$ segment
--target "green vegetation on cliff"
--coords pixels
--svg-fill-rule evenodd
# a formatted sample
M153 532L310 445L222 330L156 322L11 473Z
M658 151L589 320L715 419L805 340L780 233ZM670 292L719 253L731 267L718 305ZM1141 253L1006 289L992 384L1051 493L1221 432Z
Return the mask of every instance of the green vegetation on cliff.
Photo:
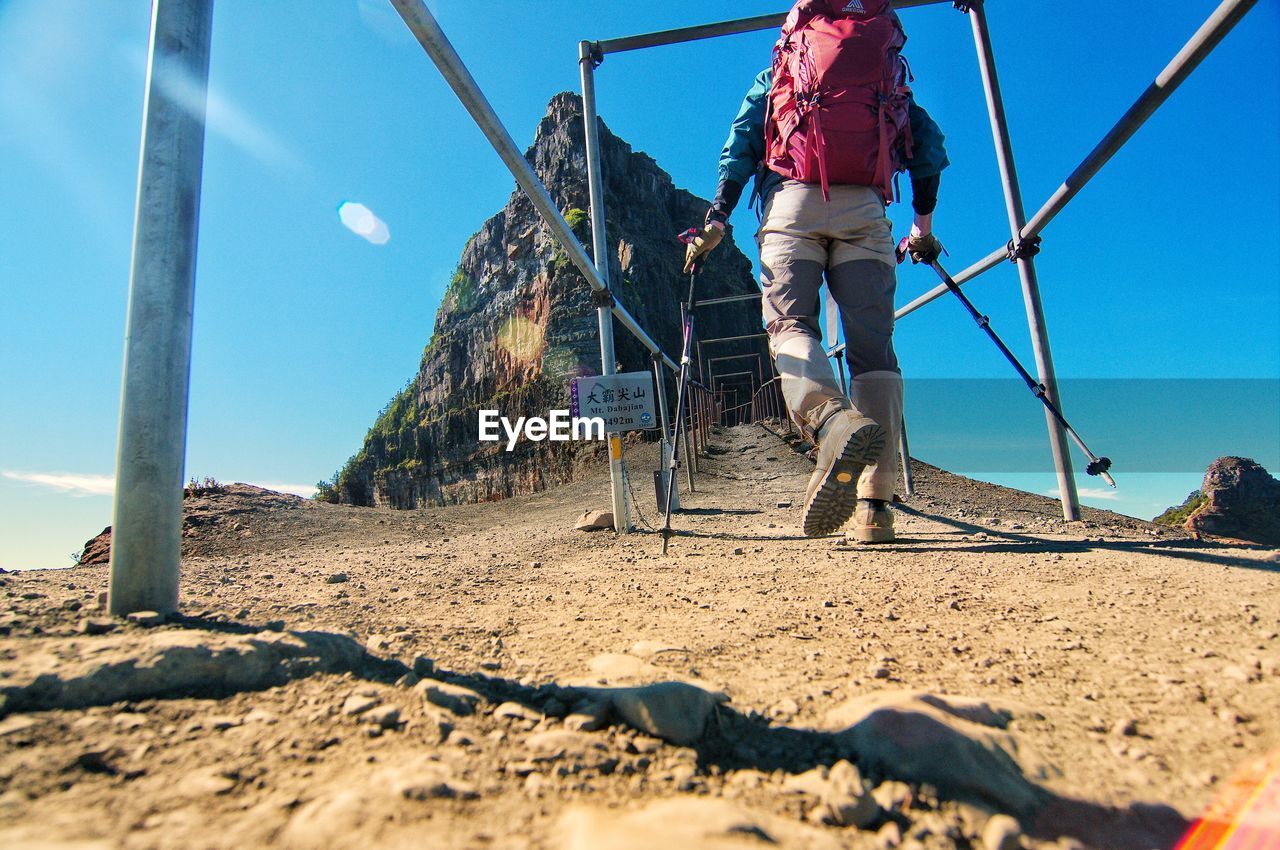
M382 410L366 435L362 446L330 480L317 483L316 500L336 503L342 501L358 504L370 504L372 495L368 486L376 473L396 468L412 473L423 465L423 459L418 457L417 435L419 427L419 418L416 380L412 380L394 396Z
M1171 507L1152 520L1155 523L1173 527L1182 528L1188 518L1208 501L1208 497L1199 489L1191 492L1185 501L1179 506Z

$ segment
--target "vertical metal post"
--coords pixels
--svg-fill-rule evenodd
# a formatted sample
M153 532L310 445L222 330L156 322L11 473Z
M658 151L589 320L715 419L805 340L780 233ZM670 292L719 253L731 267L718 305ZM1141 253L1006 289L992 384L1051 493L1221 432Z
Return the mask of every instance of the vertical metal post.
M594 69L597 59L588 40L579 44L579 61L581 76L587 166L594 265L607 288L609 284L609 276L604 203L594 79ZM615 531L620 534L628 533L631 528L625 485L625 471L620 434L609 434L610 478ZM608 304L597 307L601 347L602 375L616 374L616 367L611 308Z
M698 460L700 448L699 444L700 412L700 391L696 385L690 385L690 410L692 418L691 422L690 435L692 443L692 451L685 454L686 462L690 464L694 473L699 472L698 465Z
M669 418L664 377L662 372L663 364L660 356L655 354L652 359L660 419L661 432L660 447L660 469L663 495L668 492L667 481L671 457L670 453L674 445L672 441L674 433L671 429ZM677 511L679 507L678 490L672 490L672 509Z
M153 3L128 305L110 561L109 611L118 616L145 609L170 614L178 606L183 484L199 209L213 0L157 0Z
M1021 244L1021 232L1026 222L1009 131L998 79L983 0L975 0L970 6L969 12L991 124L1013 242L1016 250ZM1028 252L1018 251L1017 261L1039 380L1046 388L1049 399L1062 411L1033 257ZM1061 496L1064 520L1079 519L1080 508L1065 431L1057 420L1046 411L1046 423Z
M686 483L690 494L696 493L693 475L693 467L692 454L690 450L690 436L689 432L693 425L694 420L691 406L685 413L688 419L686 427L682 428L684 468L686 473Z
M899 448L901 471L904 489L904 498L908 498L914 495L914 484L910 461L910 453L905 418L905 414L901 422Z
M693 451L687 457L695 474L700 473L700 453L704 448L705 444L702 438L701 430L703 426L703 407L701 406L702 390L698 387L692 397L694 404L691 410L696 415L691 433Z

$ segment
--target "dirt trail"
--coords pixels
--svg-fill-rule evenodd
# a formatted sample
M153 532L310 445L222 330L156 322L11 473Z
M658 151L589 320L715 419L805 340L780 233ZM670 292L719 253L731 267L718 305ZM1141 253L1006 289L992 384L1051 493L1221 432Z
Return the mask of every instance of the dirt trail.
M917 496L897 512L900 542L874 548L800 536L797 508L811 464L787 443L753 425L719 432L665 559L652 530L624 537L571 530L582 509L604 506L599 476L548 492L492 504L406 512L329 506L241 489L188 504L195 523L183 566L183 621L153 628L117 623L108 635L80 634L106 586L105 566L3 575L8 611L0 617L0 687L21 682L31 669L97 669L177 641L171 632L217 635L221 653L258 651L271 635L282 665L308 648L285 646L292 631L349 632L383 662L305 663L249 692L229 685L196 694L70 709L28 710L11 695L0 720L0 844L10 847L430 846L435 847L764 846L764 840L802 847L974 846L994 808L928 783L900 785L862 743L849 752L834 723L862 696L906 692L975 697L1006 711L985 727L1037 788L1068 801L1023 819L1025 846L1144 846L1178 817L1199 813L1238 766L1280 748L1280 564L1275 551L1194 541L1147 523L1099 511L1066 525L1050 499L971 481L917 463ZM589 685L624 685L656 679L688 680L729 695L699 744L676 747L620 723L581 733L571 703ZM839 758L857 760L882 810L868 830L819 822ZM458 714L424 691L443 678L476 690L484 699ZM635 491L648 524L656 522L645 463L635 463Z

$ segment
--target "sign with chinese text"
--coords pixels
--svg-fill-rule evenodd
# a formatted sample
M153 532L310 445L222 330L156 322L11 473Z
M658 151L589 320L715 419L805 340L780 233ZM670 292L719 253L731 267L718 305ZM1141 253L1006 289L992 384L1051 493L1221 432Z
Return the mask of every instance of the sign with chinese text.
M606 432L615 433L658 427L656 402L652 374L647 372L633 372L604 376L581 377L574 380L571 391L571 411L573 416L585 419L598 418L604 420Z

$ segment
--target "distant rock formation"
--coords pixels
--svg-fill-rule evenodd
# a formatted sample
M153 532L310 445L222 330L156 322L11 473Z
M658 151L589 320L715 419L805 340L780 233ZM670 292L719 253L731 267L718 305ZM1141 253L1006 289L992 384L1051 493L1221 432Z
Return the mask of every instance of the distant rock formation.
M112 530L111 526L107 526L103 531L86 542L77 561L78 566L96 565L109 563L110 556L111 534Z
M600 443L522 442L509 454L503 445L478 442L478 410L495 409L513 421L518 416L546 416L549 410L568 408L572 377L600 373L597 317L589 286L544 225L526 196L520 191L468 241L438 313L417 374L380 414L359 449L332 481L319 486L319 499L358 505L387 505L399 508L500 499L572 480L577 461L603 455ZM679 304L687 292L688 277L682 274L683 250L676 233L701 222L709 203L677 187L654 161L614 136L601 121L602 170L605 178L609 272L614 295L669 355L678 355L681 334ZM556 94L526 156L581 242L591 246L582 103L576 94ZM698 279L699 298L758 292L750 264L729 234ZM753 334L763 330L759 301L750 299L698 311L700 338ZM616 355L624 371L652 370L649 354L614 320ZM765 352L759 340L717 346L708 356Z
M1236 457L1221 457L1208 468L1201 490L1192 493L1182 505L1168 510L1154 521L1168 525L1180 525L1191 533L1246 541L1272 546L1280 546L1280 483L1254 460Z
M222 542L219 538L253 534L252 527L264 523L269 525L283 511L318 507L310 500L291 494L277 492L254 485L241 483L223 484L206 478L202 484L194 481L184 489L182 531L182 553L184 557L196 554L207 554ZM103 531L86 542L76 562L76 566L107 565L110 561L113 530L108 525Z

